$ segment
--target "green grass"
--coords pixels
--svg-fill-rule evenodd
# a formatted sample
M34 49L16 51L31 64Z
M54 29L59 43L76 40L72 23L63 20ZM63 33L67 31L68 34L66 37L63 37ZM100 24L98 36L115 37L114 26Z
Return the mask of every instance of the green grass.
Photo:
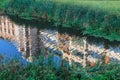
M78 65L77 67L76 64L73 64L69 66L66 66L65 63L67 61L63 60L62 62L64 62L64 64L60 64L62 65L58 68L56 68L52 60L53 56L49 56L47 60L49 61L45 64L44 65L44 60L45 60L43 55L41 55L38 60L37 63L29 63L29 64L25 66L26 65L20 65L20 63L18 61L14 60L10 61L6 63L0 63L0 80L119 80L120 78L120 64L115 64L113 63L105 65L106 64L96 64L96 66L92 67L87 66L86 68L82 68L82 66Z
M104 11L111 12L117 14L119 14L120 16L120 1L119 0L117 1L103 1L97 0L99 1L91 0L85 0L87 1L83 0L50 0L57 3L67 4L72 5L82 6L81 5L85 7L89 7L89 8L93 9L97 10L96 9Z
M111 41L120 41L120 5L120 1L90 1L68 0L34 0L19 0L13 1L15 0L10 0L10 2L5 6L5 10L7 14L14 15L27 20L39 20L51 22L54 22L54 26L58 27L60 26L64 28L75 28L75 29L80 31L83 35L86 34L91 36L100 37L107 39Z
M3 6L7 0L0 0L0 9L4 8L3 7Z

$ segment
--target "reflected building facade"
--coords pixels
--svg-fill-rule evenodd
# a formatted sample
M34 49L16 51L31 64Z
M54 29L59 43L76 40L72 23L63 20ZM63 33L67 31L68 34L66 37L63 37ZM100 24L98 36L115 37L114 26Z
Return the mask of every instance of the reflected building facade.
M0 16L0 37L8 40L12 42L14 42L14 43L18 50L19 51L23 53L23 57L25 58L29 58L28 57L33 55L34 53L34 56L39 49L40 47L39 43L40 44L39 36L40 34L38 29L34 28L27 27L23 25L21 26L22 25L17 25L5 16Z
M19 25L11 21L8 17L3 15L4 16L0 16L0 37L8 40L14 42L18 50L18 51L22 52L23 57L28 59L30 56L37 55L37 52L41 51L39 50L44 50L44 54L52 53L56 53L62 55L63 58L68 58L66 59L70 62L75 61L73 62L83 63L87 63L85 62L89 61L95 62L97 60L95 59L101 58L102 52L103 54L105 50L104 45L105 44L97 44L93 43L91 44L84 40L78 36L70 36L67 34L61 34L56 30L51 30L43 29L45 30L40 30L36 28L32 28L28 26L23 25ZM120 61L120 46L116 47L118 48L111 47L108 49L106 51L111 59L112 62L113 61L116 59L119 61ZM113 55L115 59L112 59L113 57ZM86 47L83 46L86 45ZM83 61L86 60L88 61Z

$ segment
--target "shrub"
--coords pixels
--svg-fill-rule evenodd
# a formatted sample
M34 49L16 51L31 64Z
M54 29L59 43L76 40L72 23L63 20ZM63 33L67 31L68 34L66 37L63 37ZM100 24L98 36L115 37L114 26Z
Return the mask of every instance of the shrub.
M93 67L88 67L84 68L83 69L81 65L74 65L76 64L69 65L69 67L65 65L61 65L58 70L55 66L52 59L53 59L53 56L48 56L47 60L50 60L46 62L45 63L46 59L42 58L45 56L41 55L39 58L39 60L34 63L28 63L28 65L21 65L18 61L14 60L11 61L6 63L1 63L0 66L0 80L119 80L120 78L120 64L117 64L111 63L107 65L99 65L99 64Z

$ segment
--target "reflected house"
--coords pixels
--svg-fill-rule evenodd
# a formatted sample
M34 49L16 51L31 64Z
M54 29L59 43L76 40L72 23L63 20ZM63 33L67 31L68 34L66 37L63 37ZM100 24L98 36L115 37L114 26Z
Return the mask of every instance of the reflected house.
M22 52L23 57L29 59L31 56L36 55L37 52L42 49L43 50L45 55L49 53L54 53L58 55L56 56L62 55L63 58L68 59L69 62L73 61L79 63L83 63L88 62L84 60L92 61L90 60L97 62L95 61L100 60L97 58L101 58L103 53L106 51L108 51L105 53L108 53L109 57L110 59L111 57L111 61L117 60L120 61L120 46L119 46L116 48L111 46L111 47L106 50L105 49L104 47L105 45L101 43L102 44L94 43L89 43L81 37L75 36L71 36L65 33L66 34L61 34L56 30L47 30L49 29L40 30L36 28L31 28L30 26L20 25L16 24L10 20L7 16L0 16L0 37L6 39L7 39L12 42L14 42L18 50L18 51ZM83 57L83 54L84 56L86 55L86 57ZM85 47L84 47L85 45L87 46ZM33 60L28 60L31 61ZM87 45L85 44L87 43ZM85 54L83 53L87 53Z
M31 28L28 26L22 25L18 25L13 22L6 16L0 16L0 37L5 38L3 39L8 39L9 41L14 42L16 47L17 47L18 51L22 52L23 57L25 58L29 58L31 56L36 55L38 54L36 54L38 50L41 50L41 48L45 48L47 51L49 48L50 52L50 53L54 53L56 50L56 54L58 51L58 55L59 53L61 54L63 53L64 54L63 57L69 57L69 60L74 60L75 58L75 57L71 55L70 57L71 38L69 35L65 34L59 34L58 31L54 30L40 30L36 28ZM81 62L80 60L76 60L76 61ZM45 53L47 53L46 51Z
M0 37L10 40L15 40L15 39L17 35L16 33L17 33L18 28L15 24L10 22L7 18L8 17L1 16L0 19ZM16 26L16 27L15 28L15 26Z
M39 31L35 28L31 28L29 27L25 28L25 26L21 26L20 28L19 26L19 32L17 38L18 36L18 40L16 39L18 41L15 41L19 44L17 44L19 51L21 51L22 52L24 57L27 58L30 56L36 55L36 54L39 49L39 43L40 45L39 41L40 43L39 38L39 34L38 33Z
M15 43L16 48L17 46L18 51L22 52L24 58L29 58L27 57L34 55L32 54L36 55L35 54L38 50L40 42L39 39L39 34L40 34L38 29L34 28L27 27L27 28L23 25L24 26L18 25L17 25L6 17L7 16L0 16L0 37L8 40Z
M58 37L58 44L57 45L58 49L63 50L63 52L68 54L69 56L70 54L70 47L71 37L67 34L60 34L59 32Z

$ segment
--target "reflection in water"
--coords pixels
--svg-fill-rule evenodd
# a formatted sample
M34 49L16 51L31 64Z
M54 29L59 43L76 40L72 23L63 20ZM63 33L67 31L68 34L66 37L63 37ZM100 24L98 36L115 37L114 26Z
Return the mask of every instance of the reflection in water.
M102 59L102 53L109 53L110 60L114 61L116 59L118 61L120 61L120 45L119 45L116 47L108 46L110 47L106 49L104 43L104 42L98 44L98 43L88 41L85 39L79 36L70 36L70 35L66 33L64 34L58 33L58 31L56 30L41 29L33 28L30 27L25 25L18 25L13 22L10 20L5 16L0 16L0 37L5 38L3 39L8 39L9 41L14 42L14 43L17 48L19 52L21 52L24 58L27 58L27 60L32 61L32 57L39 55L37 54L40 50L44 51L44 54L45 56L50 53L55 53L56 57L61 57L61 56L66 59L70 62L75 62L82 63L87 62L83 60L86 60L95 62L97 58L97 60ZM113 55L114 57L115 59L113 59Z
M9 42L6 40L0 39L0 61L4 62L9 61L13 59L17 59L21 61L19 62L22 62L22 64L26 62L26 60L22 59L22 56L20 52L18 52L18 51L14 45L13 43Z
M1 37L5 39L9 39L7 40L14 42L18 50L18 51L22 52L22 53L25 58L29 58L27 57L34 55L32 54L36 55L35 54L39 49L38 50L40 42L39 39L39 31L35 28L31 29L29 28L25 28L25 26L19 26L15 24L5 17L2 16L0 19L1 20L0 25L0 37Z

